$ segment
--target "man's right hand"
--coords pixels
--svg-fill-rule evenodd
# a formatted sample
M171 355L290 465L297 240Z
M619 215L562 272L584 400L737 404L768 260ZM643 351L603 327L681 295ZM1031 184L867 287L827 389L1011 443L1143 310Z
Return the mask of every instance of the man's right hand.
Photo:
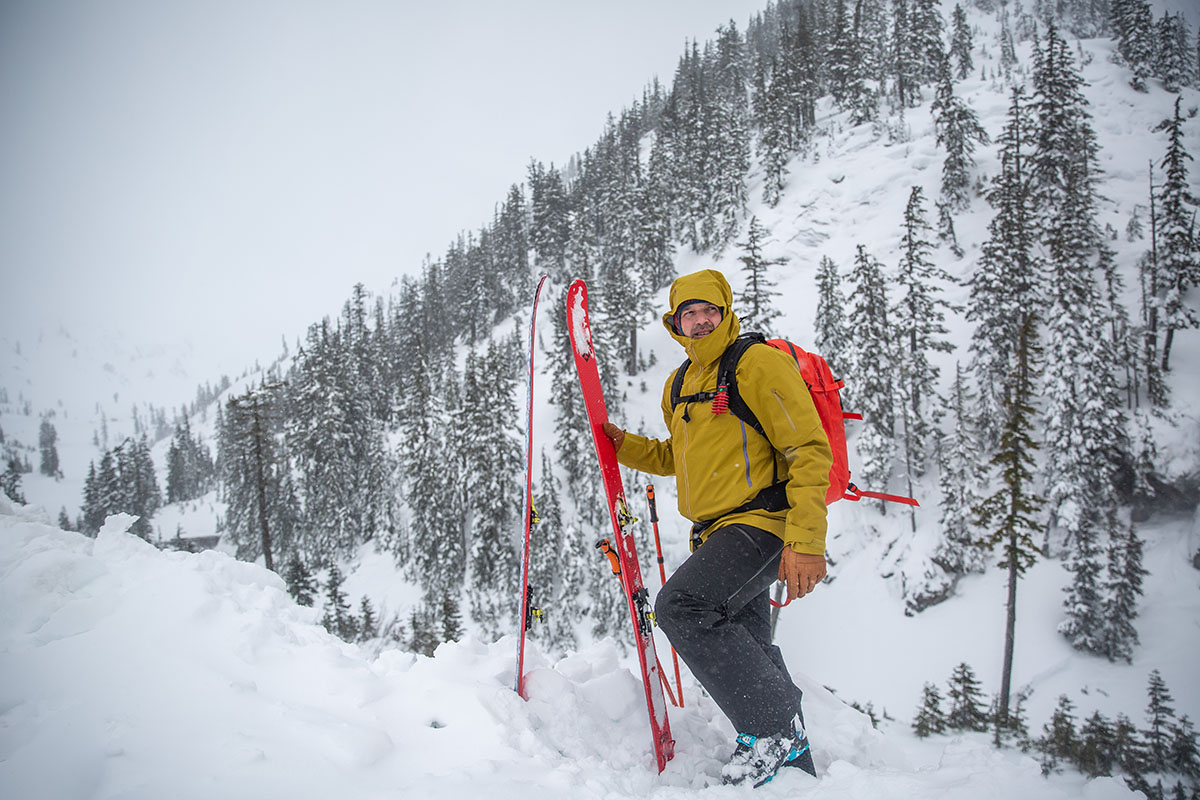
M625 437L625 431L611 422L607 421L602 424L602 431L612 442L615 450L619 452L623 444Z

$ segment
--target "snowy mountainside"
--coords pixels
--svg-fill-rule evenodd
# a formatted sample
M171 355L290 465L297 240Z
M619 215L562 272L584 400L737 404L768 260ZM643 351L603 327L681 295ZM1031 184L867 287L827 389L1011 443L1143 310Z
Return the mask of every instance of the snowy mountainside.
M774 326L804 347L812 344L817 297L817 265L827 256L839 266L845 293L856 248L860 245L893 275L898 263L905 206L914 186L922 188L930 224L937 218L933 203L939 194L944 153L936 144L929 96L922 106L905 110L903 121L851 126L826 97L818 109L818 130L809 155L793 159L783 199L775 208L759 202L761 176L751 176L751 212L771 234L765 256L787 260L775 270L781 319ZM1161 123L1171 117L1176 96L1156 87L1143 94L1130 87L1128 70L1113 64L1114 44L1110 39L1072 41L1073 56L1080 64L1103 172L1098 223L1106 231L1124 282L1123 304L1135 317L1141 304L1136 262L1149 247L1148 239L1126 235L1131 219L1148 228L1148 162L1155 162L1156 184L1162 180L1158 164L1167 146ZM937 475L932 470L915 485L923 507L913 515L894 506L885 517L863 510L847 510L858 532L872 532L866 537L845 536L834 523L830 532L845 556L868 540L882 539L883 547L873 548L879 573L903 601L919 607L953 589L952 582L931 560L940 536ZM1172 416L1152 420L1161 468L1171 479L1200 473L1200 336L1189 330L1180 332L1172 384ZM976 70L955 89L975 111L994 143L976 150L973 176L982 190L999 168L996 140L1003 128L1010 97L996 57L1000 26L995 16L973 13L971 19L976 38ZM638 334L657 366L627 383L626 425L636 431L662 436L660 380L683 356L655 318ZM967 281L976 268L994 209L978 194L968 210L954 216L955 233L964 254L959 258L943 243L934 250L933 259L958 281L944 288L949 302L963 307L968 299ZM958 362L967 365L972 328L962 311L948 315L948 340L957 347L952 353L931 355L941 372L939 391L946 393ZM725 273L735 290L735 307L745 279L735 246L716 256L680 253L679 273L714 266ZM1032 61L1032 43L1018 44L1019 64L1012 81L1027 84ZM1200 92L1184 89L1183 106L1192 115L1200 102ZM1200 146L1200 125L1194 116L1188 120L1188 144ZM850 422L851 466L853 470L856 426ZM908 493L901 485L861 488ZM656 312L667 306L666 291L656 298ZM844 503L831 509L836 524ZM668 480L663 494L674 497Z
M733 736L722 717L687 684L688 708L671 715L680 753L661 778L655 778L629 658L606 640L558 661L533 654L532 703L520 704L510 691L513 642L444 644L432 660L389 651L375 659L324 634L316 612L291 605L275 575L217 554L158 554L123 535L117 522L94 542L55 530L9 506L0 515L0 657L5 677L0 738L0 794L6 797L231 796L341 791L369 797L397 792L513 796L691 796L715 775ZM1013 750L993 751L982 736L944 736L920 743L907 732L924 681L943 682L957 662L970 662L990 694L998 684L1004 595L998 570L960 580L954 599L908 618L905 598L925 580L937 531L937 486L919 486L923 507L912 532L908 515L839 503L830 510L831 581L780 616L779 643L806 692L822 781L815 790L800 776L786 776L760 792L769 798L807 790L820 797L1124 797L1123 784L1070 774L1043 780L1034 762ZM780 273L781 330L802 344L811 342L816 263L826 254L846 273L857 243L894 269L905 201L914 183L936 198L942 154L934 145L927 102L892 130L850 126L826 104L813 154L793 161L783 201L773 209L760 203L761 186L752 174L750 210L773 232L767 255L789 258ZM1080 712L1125 713L1141 725L1148 671L1161 669L1181 712L1200 719L1200 688L1191 673L1200 658L1198 575L1187 562L1200 545L1195 516L1161 515L1142 527L1151 574L1137 624L1143 642L1128 667L1075 653L1056 632L1068 575L1057 560L1038 562L1021 584L1014 685L1030 688L1029 722L1036 735L1062 692L1070 695ZM1157 122L1169 116L1175 96L1154 87L1145 95L1128 88L1126 72L1110 63L1111 40L1080 42L1105 179L1102 223L1111 224L1131 311L1136 307L1134 262L1148 243L1125 238L1126 224L1146 198L1146 162L1160 160L1166 142ZM1160 455L1171 475L1194 472L1200 462L1200 336L1184 330L1177 343L1173 423L1159 423ZM638 336L656 366L624 380L623 422L630 428L661 436L660 382L683 356L654 317ZM993 137L1001 130L1008 95L995 70L995 18L975 13L976 73L957 87ZM98 457L87 401L77 433L60 430L72 476L62 482L26 475L25 494L52 516L62 504L74 515L87 462ZM383 553L363 552L345 584L352 601L364 595L401 614L418 596ZM937 250L940 264L961 279L973 269L992 209L979 197L955 222L964 258ZM216 530L221 505L209 499L161 511L154 522L164 536ZM673 482L656 478L667 564L686 557L686 526L673 511ZM718 256L678 253L679 273L716 265L741 289L736 247ZM21 428L12 388L0 425L35 447L38 414L56 401L37 395L31 424ZM168 396L122 389L109 421L130 416L122 408L135 396L167 405L189 399L197 379ZM880 736L822 687L893 716ZM548 449L554 418L543 379L537 413L538 446ZM958 350L940 363L946 381L970 336L964 319L950 322ZM994 145L976 151L980 181L997 170ZM646 476L629 474L625 486L635 505ZM1188 149L1200 153L1196 119L1188 120ZM644 561L652 549L645 524L637 533ZM1185 111L1200 105L1200 93L1183 92ZM1026 73L1030 60L1027 41L1017 48ZM537 353L543 376L550 353L544 346ZM154 454L163 481L165 444ZM657 572L645 567L647 585L657 589ZM211 443L211 414L201 430Z
M409 796L526 798L532 794L555 798L691 797L702 791L729 797L752 790L713 786L733 734L712 704L689 687L688 708L672 710L677 755L661 776L654 773L639 685L609 640L552 663L532 648L528 703L511 691L514 643L509 636L490 646L473 640L443 644L432 659L391 650L374 660L323 631L313 610L293 605L276 574L218 553L165 553L124 532L133 519L113 516L95 540L52 528L21 508L0 500L0 602L8 612L0 620L3 727L0 733L0 795L10 798L233 798L343 795L363 798ZM798 677L807 694L809 726L821 732L817 761L824 777L819 784L795 770L756 792L755 797L786 797L801 792L827 798L1127 797L1133 795L1116 779L1085 781L1077 775L1042 777L1036 761L1013 751L994 751L983 738L957 738L936 743L880 734L866 719L808 678Z

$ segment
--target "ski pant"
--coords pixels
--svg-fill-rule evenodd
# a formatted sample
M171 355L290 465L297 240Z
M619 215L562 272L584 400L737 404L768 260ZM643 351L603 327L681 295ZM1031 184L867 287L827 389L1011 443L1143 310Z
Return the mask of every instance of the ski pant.
M769 737L790 730L793 717L801 714L801 691L792 681L779 649L771 643L769 591L776 580L783 542L771 533L740 523L716 530L672 575L657 597L655 608L657 621L680 656L740 733Z

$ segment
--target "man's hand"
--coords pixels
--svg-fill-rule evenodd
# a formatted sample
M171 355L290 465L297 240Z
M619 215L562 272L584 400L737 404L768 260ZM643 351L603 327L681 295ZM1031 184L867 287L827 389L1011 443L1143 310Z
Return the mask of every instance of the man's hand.
M612 442L615 450L619 451L623 444L625 437L625 431L611 422L607 421L602 424L602 431Z
M779 580L786 583L788 601L804 596L813 590L826 576L827 568L824 555L803 554L795 552L790 546L785 545L782 552L778 575Z

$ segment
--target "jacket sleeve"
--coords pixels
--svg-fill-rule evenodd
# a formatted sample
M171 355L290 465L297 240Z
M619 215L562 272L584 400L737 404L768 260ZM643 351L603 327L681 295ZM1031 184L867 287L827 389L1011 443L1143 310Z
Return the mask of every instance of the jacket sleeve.
M766 347L751 347L739 362L737 379L739 393L761 423L774 449L780 453L786 466L788 484L786 491L790 507L787 515L784 542L798 553L824 554L827 522L826 496L832 459L832 454L818 414L803 379L788 355Z
M667 476L675 474L673 444L670 436L664 440L653 439L640 435L627 432L623 445L617 454L618 462L625 466L650 474ZM664 421L669 432L672 416L669 397L669 388L674 377L674 371L665 385L662 406Z

